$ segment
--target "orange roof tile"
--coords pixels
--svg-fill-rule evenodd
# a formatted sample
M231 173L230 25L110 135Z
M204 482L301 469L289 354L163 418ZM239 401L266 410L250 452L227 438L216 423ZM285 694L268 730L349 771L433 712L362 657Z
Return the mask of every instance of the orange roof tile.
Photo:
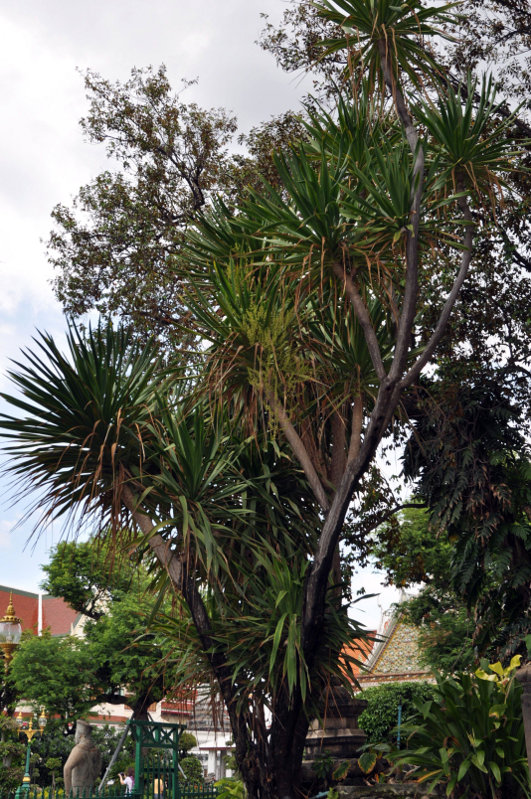
M374 643L372 639L355 639L348 644L344 646L342 652L344 652L350 657L354 658L362 663L366 661L372 650ZM350 664L348 671L358 676L361 672L360 666L355 664ZM377 632L373 631L369 631L369 636L375 636Z
M23 631L31 630L37 634L38 628L38 594L18 590L4 586L0 586L0 619L6 613L10 598L11 592L13 596L13 604L15 615L20 618Z

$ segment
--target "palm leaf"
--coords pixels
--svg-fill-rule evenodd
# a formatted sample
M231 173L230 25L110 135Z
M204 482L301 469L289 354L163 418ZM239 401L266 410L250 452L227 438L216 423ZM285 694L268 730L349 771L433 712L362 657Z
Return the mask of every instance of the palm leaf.
M433 79L441 70L435 59L421 41L435 36L451 40L451 36L444 27L455 25L455 18L449 12L460 4L456 2L435 6L426 6L418 0L409 0L399 3L394 0L324 0L312 3L320 15L343 29L345 35L322 42L325 56L341 50L349 50L349 70L367 75L370 87L378 85L380 79L381 57L380 45L383 44L386 55L390 62L394 79L398 80L400 71L405 73L416 87L422 87L422 77Z
M7 470L14 478L14 495L17 500L34 490L41 493L30 512L40 508L44 517L50 520L77 512L81 515L99 509L104 516L114 516L117 509L115 496L123 463L141 465L147 425L156 407L155 377L160 371L154 346L139 347L132 344L124 330L100 326L89 329L85 337L71 324L66 337L67 355L61 352L52 337L44 333L35 338L36 351L24 351L25 359L8 372L19 393L1 395L17 413L0 415L0 436L8 440L3 448L9 457Z

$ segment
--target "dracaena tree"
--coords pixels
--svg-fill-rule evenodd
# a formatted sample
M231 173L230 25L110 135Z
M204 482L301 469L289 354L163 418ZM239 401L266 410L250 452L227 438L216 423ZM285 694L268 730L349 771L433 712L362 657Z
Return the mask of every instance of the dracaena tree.
M200 367L189 386L180 385L176 374L158 372L154 350L129 350L113 331L70 336L71 359L64 359L49 338L42 341L55 366L48 371L36 354L13 375L26 399L10 398L27 417L2 419L15 472L41 485L50 514L103 508L117 531L137 526L131 544L148 550L171 589L183 597L190 617L189 650L215 677L230 717L237 761L250 796L265 799L296 797L307 728L330 681L346 677L338 653L353 630L342 603L341 549L347 513L360 502L380 445L403 413L401 400L433 359L473 258L474 239L482 236L475 211L490 214L505 191L514 156L508 120L492 125L496 92L488 78L465 94L449 89L429 45L451 21L452 4L434 6L410 0L398 6L387 0L340 0L315 5L323 18L335 22L340 34L322 45L324 54L344 50L347 67L335 109L310 108L303 142L275 161L280 183L253 191L232 210L220 198L187 235L186 304L193 333L205 341ZM426 297L441 273L447 289L427 314ZM185 283L174 262L174 279Z
M364 632L342 612L341 597L332 591L328 598L323 643L311 669L297 656L300 649L300 617L304 579L319 526L319 509L300 472L280 446L260 436L247 437L242 428L228 424L224 414L214 416L205 402L174 372L160 370L157 345L142 348L121 330L100 326L83 334L71 327L64 354L47 334L36 337L36 345L11 373L19 395L5 398L18 409L12 416L3 414L1 424L17 496L36 489L41 520L65 520L70 529L80 523L92 524L107 539L105 549L111 555L126 551L143 557L152 574L153 590L173 595L173 612L154 613L146 644L153 635L167 647L156 675L141 671L152 687L161 678L167 691L213 679L229 713L238 758L246 772L248 787L258 795L271 778L267 728L267 711L279 712L293 686L300 685L311 713L316 714L321 693L331 676L346 680L346 666L340 667L335 655L350 638ZM131 625L129 647L138 653L143 642ZM84 686L90 702L91 684Z

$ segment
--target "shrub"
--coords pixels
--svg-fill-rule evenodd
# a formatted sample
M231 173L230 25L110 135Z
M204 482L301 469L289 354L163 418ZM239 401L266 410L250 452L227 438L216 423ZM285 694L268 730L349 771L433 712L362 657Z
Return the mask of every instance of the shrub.
M225 777L214 783L217 790L217 799L246 799L247 794L242 780L234 777Z
M23 765L26 746L19 741L19 731L14 719L8 716L0 716L0 796L14 790L20 785L24 771Z
M185 731L180 734L179 740L179 756L181 759L185 757L188 752L192 749L197 746L197 740L195 736L189 732Z
M180 765L187 781L190 782L203 782L203 769L201 761L197 757L190 755L182 759Z
M425 702L433 697L434 686L424 682L407 682L398 684L385 684L368 688L361 693L360 698L369 702L367 707L359 716L359 726L367 734L367 743L396 742L397 732L398 710L400 703L402 707L402 719L404 720L415 711L415 701Z
M445 787L447 797L465 797L487 799L527 799L531 798L521 707L521 689L513 675L520 662L520 655L513 657L508 668L504 669L499 662L490 666L485 662L473 675L462 674L444 678L438 674L434 700L417 703L418 712L415 719L404 727L404 733L409 735L408 749L395 752L391 755L398 765L407 764L415 767L415 776L420 782L430 780L428 794L437 784Z

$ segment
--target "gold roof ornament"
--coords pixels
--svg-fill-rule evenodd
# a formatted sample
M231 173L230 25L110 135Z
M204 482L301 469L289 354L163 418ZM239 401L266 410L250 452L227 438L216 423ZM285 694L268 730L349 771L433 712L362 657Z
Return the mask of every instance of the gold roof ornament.
M0 621L0 647L3 653L6 671L9 667L13 656L13 652L19 644L21 638L22 630L21 619L15 615L12 592L10 592L10 597L8 606L5 614Z

